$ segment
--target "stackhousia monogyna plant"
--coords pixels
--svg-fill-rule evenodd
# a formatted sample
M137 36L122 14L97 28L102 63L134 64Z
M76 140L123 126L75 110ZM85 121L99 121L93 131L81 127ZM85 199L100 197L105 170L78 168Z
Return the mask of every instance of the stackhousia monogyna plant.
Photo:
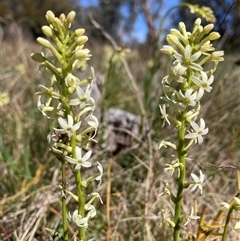
M169 171L171 177L176 171L178 187L175 193L169 190L167 183L163 194L168 194L174 205L174 212L172 216L167 213L167 210L163 209L162 212L163 219L168 222L174 230L173 239L175 241L179 240L182 225L187 225L191 219L200 219L194 213L194 208L190 206L189 214L184 214L182 208L184 192L192 192L198 189L202 195L203 191L202 185L205 177L201 169L198 175L191 173L191 177L186 176L187 164L190 160L188 156L191 147L195 144L202 145L204 137L209 131L207 127L204 119L200 117L201 101L204 94L211 92L214 79L213 73L214 73L220 60L223 61L224 51L216 51L211 42L220 38L220 34L216 32L212 32L214 25L210 24L202 27L200 17L194 23L192 32L187 31L184 23L180 21L178 29L171 29L166 39L169 45L165 45L161 48L161 52L172 56L174 60L169 74L163 78L162 83L164 94L161 98L160 110L163 121L175 127L177 132L177 142L175 143L169 140L162 140L159 147L170 147L177 153L171 163L166 164L165 171Z
M38 96L38 108L45 117L49 119L49 124L51 131L48 136L48 140L51 152L61 162L62 183L60 187L62 197L62 214L63 232L58 234L53 230L48 230L55 235L61 236L64 241L69 240L68 235L68 224L70 223L76 226L78 230L74 236L74 240L86 240L85 235L89 220L97 214L92 202L97 198L101 199L98 193L94 192L87 194L86 189L90 181L95 180L101 182L102 172L102 167L99 162L91 163L92 150L89 149L89 143L94 140L98 126L98 121L94 114L95 102L91 95L93 85L94 75L93 67L91 70L91 76L84 79L80 79L74 75L74 69L84 64L90 57L90 51L83 46L88 41L88 37L84 35L85 30L81 28L72 31L71 26L76 14L73 10L66 16L62 13L58 19L51 10L46 12L46 19L49 25L41 27L43 32L47 38L38 37L37 41L43 48L43 52L32 54L32 59L40 63L40 72L50 72L48 84L44 85L40 85L40 91L36 93ZM69 167L75 177L76 191L76 195L66 189L68 182L66 172ZM66 196L70 194L77 203L75 210L67 210ZM81 170L95 166L97 172L83 180Z

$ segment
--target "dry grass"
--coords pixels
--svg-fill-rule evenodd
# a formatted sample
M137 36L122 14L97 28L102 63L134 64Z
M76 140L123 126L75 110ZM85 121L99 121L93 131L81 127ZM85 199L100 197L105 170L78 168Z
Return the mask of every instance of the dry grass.
M51 159L45 139L49 129L46 121L37 110L35 94L38 84L46 81L37 72L37 66L29 57L31 52L36 51L37 47L30 41L26 40L24 35L18 27L13 25L14 30L11 41L3 42L1 48L1 91L8 92L11 100L9 104L1 108L0 177L0 240L9 241L58 240L50 237L45 228L50 228L60 231L61 219L59 179L59 165L56 160ZM100 187L94 186L95 190L100 193L104 201L104 205L97 204L98 216L90 223L88 240L140 241L171 240L171 231L166 223L162 225L161 207L173 211L173 206L166 196L158 196L163 190L165 182L169 182L170 188L175 191L175 184L168 173L163 172L164 165L169 162L169 153L165 150L159 151L158 147L160 140L174 138L171 126L161 130L158 106L161 79L168 70L165 65L154 76L150 84L152 89L150 93L148 103L144 100L142 91L147 74L146 62L138 58L134 59L130 58L127 63L136 81L139 93L135 93L129 80L129 75L123 67L119 70L112 65L112 71L108 77L105 88L108 103L103 103L103 108L113 105L118 105L115 97L111 95L110 91L117 91L121 97L121 108L140 114L143 107L149 129L143 128L138 140L131 146L113 155L101 149L101 140L99 136L99 145L95 147L94 159L102 162L105 171L103 183ZM186 193L183 210L190 212L189 206L195 205L200 215L206 206L207 220L212 219L217 213L220 202L230 200L238 191L236 175L239 168L240 148L240 100L239 95L240 77L240 67L233 64L237 57L233 54L226 56L225 62L221 64L215 78L214 91L205 97L202 107L202 116L205 118L210 131L203 145L195 147L190 154L191 160L188 164L188 176L192 172L197 173L200 167L207 177L204 187L204 195L200 196L198 192L189 197ZM184 227L182 240L194 240L198 226L197 222ZM103 58L98 45L93 50L93 62ZM237 240L240 234L233 230L231 225L228 240ZM136 104L139 94L143 102L142 108ZM73 188L70 172L68 188ZM221 240L212 236L208 240ZM72 201L68 198L70 209ZM129 92L126 97L126 86ZM110 72L106 70L105 74Z

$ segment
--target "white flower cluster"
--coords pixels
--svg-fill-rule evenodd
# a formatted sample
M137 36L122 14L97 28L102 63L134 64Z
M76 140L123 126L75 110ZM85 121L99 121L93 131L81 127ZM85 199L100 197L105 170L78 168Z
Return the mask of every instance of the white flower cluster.
M192 33L187 31L184 23L179 23L179 30L171 29L169 34L167 36L168 45L164 45L161 50L164 54L172 55L175 59L171 68L170 74L164 77L162 82L164 95L161 99L164 103L160 105L160 109L163 121L169 124L173 123L177 127L179 127L181 120L177 117L182 113L184 113L186 121L190 123L191 129L190 133L185 136L186 139L192 139L197 143L201 144L203 140L202 136L208 134L208 128L205 128L205 121L201 118L199 126L195 121L195 120L199 113L200 105L200 101L205 92L209 92L213 89L211 85L214 80L213 72L214 72L219 61L223 61L223 51L214 51L211 41L219 38L221 36L216 32L210 32L214 26L213 24L209 24L205 27L201 26L201 19L197 19L194 24L194 27ZM205 64L210 61L214 63L213 69L205 70ZM171 109L171 113L167 113L167 109Z
M88 49L84 49L84 45L88 40L87 36L83 35L85 31L84 29L76 29L73 33L69 30L76 14L73 10L66 17L63 13L58 19L51 11L47 11L46 18L50 26L43 26L42 31L51 41L41 37L37 39L38 43L43 46L44 50L40 53L36 53L32 54L32 59L40 63L40 70L46 70L50 72L51 76L48 86L40 85L41 91L37 92L38 97L38 108L42 113L46 117L56 125L52 130L48 136L48 141L52 152L63 164L68 163L73 172L80 172L82 167L87 168L91 167L92 163L90 159L92 151L88 150L90 141L94 141L98 126L98 119L94 116L95 102L91 95L94 76L93 68L91 68L91 76L82 80L73 75L73 71L75 67L85 63L91 56ZM96 212L94 207L91 205L86 208L87 216L82 213L74 212L72 217L68 218L80 227L86 227L89 218L92 218ZM103 169L100 163L97 161L95 165L97 173L86 180L80 180L81 189L85 189L89 181L96 180L101 184ZM65 189L63 196L64 198L66 192L70 194L76 199L75 195ZM98 195L94 195L94 200L97 196ZM50 52L52 55L48 56Z
M187 157L190 148L193 143L202 144L204 135L208 134L208 128L206 128L204 119L200 117L199 124L196 121L201 109L200 101L206 92L211 92L214 79L213 73L215 71L219 61L223 61L223 51L216 51L211 42L217 39L221 36L216 32L211 32L214 26L213 24L209 24L204 27L201 24L201 19L199 18L194 22L193 32L188 32L184 23L179 23L179 29L171 29L166 39L169 45L164 45L161 50L162 53L170 55L174 58L169 75L165 76L162 81L162 85L164 96L160 97L162 103L159 105L163 124L174 125L178 133L178 145L162 139L159 148L165 147L166 148L170 147L177 153L177 157L169 164L165 164L164 171L170 172L170 176L173 176L176 170L178 181L178 188L176 196L165 186L164 190L160 195L167 194L176 206L178 211L175 213L174 222L164 214L163 219L169 223L172 227L186 219L185 225L187 225L190 219L199 219L199 217L194 215L193 207L190 215L182 215L180 203L184 189L187 189L192 192L199 188L201 195L203 191L202 185L204 181L205 175L199 169L199 177L193 173L190 174L193 180L189 181L186 180Z

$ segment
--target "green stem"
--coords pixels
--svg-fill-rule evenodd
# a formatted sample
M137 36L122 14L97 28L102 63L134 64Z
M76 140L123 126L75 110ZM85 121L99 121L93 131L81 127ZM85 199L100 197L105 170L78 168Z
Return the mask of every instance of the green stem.
M66 198L66 165L65 160L62 160L62 214L63 230L63 239L64 241L68 241L68 232L67 225L68 227L67 215Z
M173 238L174 241L178 241L180 236L181 213L182 207L182 202L184 186L185 179L186 173L185 153L184 140L185 131L186 127L185 120L185 112L181 114L180 119L180 120L182 124L178 131L178 139L179 141L177 150L178 152L179 163L183 164L182 165L180 169L180 174L178 182L178 189L175 204L175 214L174 219L175 225L174 229Z
M82 219L84 216L84 212L85 212L84 208L85 204L85 198L84 191L82 186L81 173L80 171L73 171L74 174L76 187L77 191L77 195L79 199L78 208L78 214L81 215ZM71 140L72 152L73 159L74 158L76 158L76 132L75 132ZM85 241L85 232L86 228L81 228L80 226L79 231L79 238L81 241Z
M81 175L80 171L76 171L78 172L74 172L75 180L77 191L78 196L79 200L78 212L83 218L84 216L85 197L84 195L83 188L81 184ZM81 241L85 241L85 232L86 228L81 228L80 226L79 231L79 237Z
M230 207L228 212L225 224L223 233L222 237L222 241L226 241L227 239L227 234L229 223L231 218L231 214L233 210L233 209L234 208Z

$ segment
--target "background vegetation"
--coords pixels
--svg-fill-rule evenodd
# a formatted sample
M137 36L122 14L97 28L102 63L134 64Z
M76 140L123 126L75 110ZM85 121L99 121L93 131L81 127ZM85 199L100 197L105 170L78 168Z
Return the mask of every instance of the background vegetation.
M105 173L102 185L96 188L104 200L104 205L99 204L97 217L89 226L89 240L165 240L170 240L168 226L162 225L161 208L172 208L167 199L158 197L169 177L168 173L163 172L164 165L169 162L169 153L158 149L160 140L174 137L171 126L161 129L162 122L158 106L161 93L161 79L168 73L170 59L160 54L159 47L162 43L165 31L169 26L160 21L163 17L161 12L164 1L133 1L118 0L113 1L99 0L98 6L81 7L81 1L38 1L28 0L24 1L2 0L0 9L1 35L1 92L6 92L10 99L9 103L0 107L1 130L0 135L0 239L4 241L15 240L58 240L50 237L44 228L49 227L57 230L61 227L60 214L59 166L49 153L46 139L49 129L48 124L36 107L37 99L35 95L39 84L47 80L39 74L37 64L30 59L30 53L40 51L33 38L40 35L40 28L43 24L46 10L51 9L57 15L73 10L77 10L77 25L86 28L90 41L89 46L93 56L89 64L94 67L97 74L103 76L105 81L101 91L103 100L98 106L104 112L111 107L119 108L140 116L142 121L139 134L129 146L120 146L115 153L108 152L104 147L103 133L105 126L103 114L94 157L103 164ZM193 201L200 215L206 207L207 220L214 218L220 202L230 200L238 190L236 177L240 158L240 108L239 87L240 83L239 48L239 2L216 1L198 1L212 6L216 15L216 30L221 32L223 37L216 47L225 50L225 61L220 64L215 76L214 89L210 95L206 95L202 108L202 114L209 128L209 133L205 142L191 153L192 162L189 162L189 173L201 168L207 177L204 186L204 195L200 197L196 193L184 203L186 211ZM147 37L145 43L138 43L136 38L130 34L139 13L145 18L147 29ZM172 23L174 27L179 20L185 22L190 28L192 15L180 8L173 11L175 17ZM198 224L193 222L184 229L183 240L194 240ZM240 234L230 229L229 240L237 240ZM102 29L97 29L93 19L99 23ZM123 7L127 8L127 16L122 12ZM123 33L130 36L127 40L123 38ZM132 52L124 51L124 47L129 47ZM71 191L71 180L69 180L68 186ZM161 37L157 38L161 26ZM91 22L89 12L93 16ZM220 240L212 236L212 240ZM174 189L173 182L170 187ZM69 197L68 202L72 202Z

